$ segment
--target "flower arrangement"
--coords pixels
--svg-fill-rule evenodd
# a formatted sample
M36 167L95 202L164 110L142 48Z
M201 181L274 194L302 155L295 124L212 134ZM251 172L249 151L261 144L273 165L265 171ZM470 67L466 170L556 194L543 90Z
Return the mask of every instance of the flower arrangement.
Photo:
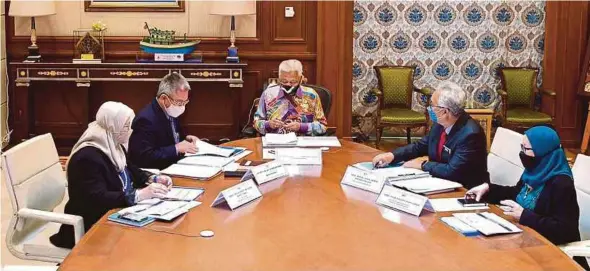
M92 29L96 31L103 31L107 29L107 25L103 23L100 21L96 22L95 21L92 25Z

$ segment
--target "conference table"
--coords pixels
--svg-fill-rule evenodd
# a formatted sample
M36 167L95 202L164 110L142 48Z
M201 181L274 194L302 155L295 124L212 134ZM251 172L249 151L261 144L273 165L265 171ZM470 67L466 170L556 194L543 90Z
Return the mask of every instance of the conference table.
M175 185L205 188L205 193L197 200L203 203L172 222L155 222L143 228L136 228L107 221L107 214L89 230L58 269L63 271L76 270L140 270L144 271L157 270L582 270L579 266L554 245L530 228L519 225L523 233L488 237L465 237L440 221L441 217L450 216L452 213L433 213L425 211L418 217L374 204L378 194L339 184L348 165L369 160L381 151L351 141L341 140L342 148L331 148L323 153L323 166L288 166L291 176L259 185L263 197L232 211L225 205L209 207L220 191L238 183L240 178L226 178L222 175L208 181L174 178ZM253 151L246 160L262 160L262 143L260 138L233 141L227 145L245 147ZM463 190L430 197L459 197L465 194ZM212 230L215 235L209 238L199 236L202 230ZM491 206L491 211L501 215L499 207Z

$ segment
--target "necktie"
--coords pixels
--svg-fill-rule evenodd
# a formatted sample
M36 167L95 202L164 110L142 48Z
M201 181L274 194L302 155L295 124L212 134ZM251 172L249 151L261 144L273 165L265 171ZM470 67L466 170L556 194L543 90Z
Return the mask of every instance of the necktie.
M437 151L438 156L438 160L441 161L442 159L442 153L443 147L446 142L447 135L445 131L443 130L441 134L438 146L438 153Z

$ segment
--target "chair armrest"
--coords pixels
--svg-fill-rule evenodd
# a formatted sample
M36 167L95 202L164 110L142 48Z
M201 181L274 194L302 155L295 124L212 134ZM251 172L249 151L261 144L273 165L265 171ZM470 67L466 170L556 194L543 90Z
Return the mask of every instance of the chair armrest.
M572 257L578 256L581 257L590 257L590 240L585 240L587 241L582 241L574 242L566 244L559 246L560 249L569 256Z
M17 212L18 217L36 219L49 222L53 222L62 224L71 225L74 227L74 231L75 243L77 244L83 235L84 233L84 225L82 216L59 213L37 210L27 208L23 208Z
M556 97L556 92L555 92L551 90L541 89L540 91L542 95L546 95L551 97L554 98Z
M507 96L508 95L507 92L501 89L499 89L497 90L498 94L500 94L502 96Z
M424 88L420 89L418 88L414 88L414 91L426 96L430 96L432 95L434 91L432 89L428 88Z

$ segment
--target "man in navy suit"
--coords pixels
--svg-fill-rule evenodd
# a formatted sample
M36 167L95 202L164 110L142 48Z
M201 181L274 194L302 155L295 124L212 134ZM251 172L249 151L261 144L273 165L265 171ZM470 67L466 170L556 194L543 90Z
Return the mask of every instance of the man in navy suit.
M397 149L392 152L378 155L373 159L373 164L378 167L405 161L402 166L406 167L420 169L428 172L433 176L461 183L464 187L469 188L476 186L488 180L486 138L485 133L478 123L469 116L464 110L466 94L457 84L446 82L441 84L433 94L428 112L433 123L429 133L419 141ZM421 161L414 158L428 155L429 161Z
M144 107L136 116L132 124L132 134L129 141L129 155L131 160L136 166L144 168L150 168L163 169L177 162L185 153L197 153L196 143L197 137L190 135L184 137L177 118L184 112L186 104L189 102L189 96L190 86L185 78L181 75L177 73L172 73L165 76L160 83L156 98L149 104Z

